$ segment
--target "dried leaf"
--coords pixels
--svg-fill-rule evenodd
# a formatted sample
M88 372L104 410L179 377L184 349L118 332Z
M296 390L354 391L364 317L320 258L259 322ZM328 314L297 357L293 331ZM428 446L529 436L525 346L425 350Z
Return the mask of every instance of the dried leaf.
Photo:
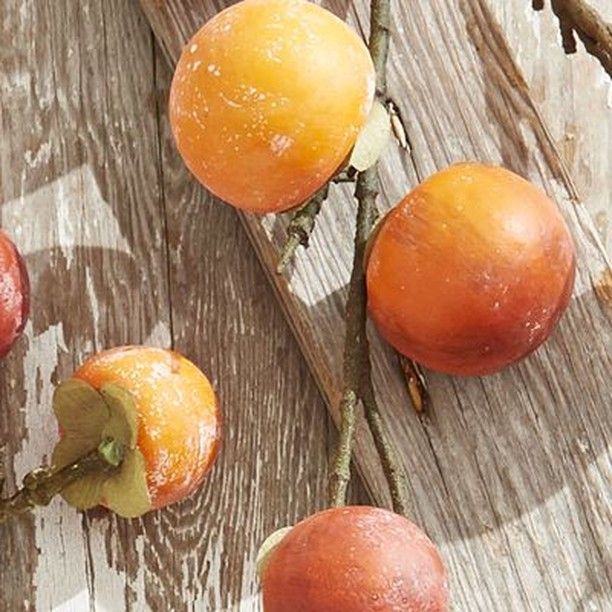
M152 506L148 490L146 478L146 469L143 454L137 449L127 451L119 472L113 475L102 485L102 503L117 514L125 518L136 518L151 510Z
M383 151L391 135L391 121L388 113L384 106L379 102L375 101L368 119L357 140L349 161L350 166L361 172L372 166L377 162Z
M91 440L92 443L88 450L95 448L100 441L100 433L111 415L108 407L100 393L86 382L76 379L69 379L58 386L55 390L53 398L53 410L65 436L79 437Z
M268 536L259 549L256 560L256 570L260 580L263 579L263 574L273 552L284 538L293 528L292 526L288 526L275 531Z
M108 383L101 388L100 392L109 409L110 417L102 431L102 438L111 438L121 443L130 449L135 449L137 440L137 412L133 396L130 392L118 385L112 383Z
M63 431L63 436L53 452L53 466L60 468L74 462L99 446L102 440L112 438L130 449L116 474L94 474L82 478L65 489L61 494L69 504L79 509L87 509L104 503L122 516L137 516L151 509L146 482L146 473L142 456L136 448L137 436L137 412L133 397L128 391L115 384L104 385L100 392L85 382L71 378L57 387L53 402L54 411Z

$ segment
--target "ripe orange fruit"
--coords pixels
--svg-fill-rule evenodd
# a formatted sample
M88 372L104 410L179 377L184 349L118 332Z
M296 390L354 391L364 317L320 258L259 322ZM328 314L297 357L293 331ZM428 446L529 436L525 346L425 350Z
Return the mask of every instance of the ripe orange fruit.
M29 310L29 294L30 290L28 276L24 261L15 246L4 232L0 229L0 359L6 355L20 336L27 321Z
M203 26L186 46L176 68L170 94L170 121L179 152L192 173L212 192L235 207L259 213L286 211L305 201L334 174L351 150L371 108L375 86L375 74L367 47L354 31L330 12L306 0L244 0L224 10Z
M138 416L137 447L144 457L147 485L152 508L158 508L175 502L190 494L197 488L216 457L220 439L220 412L213 389L206 377L193 363L173 351L140 346L128 346L105 351L94 355L75 372L73 377L86 382L98 390L108 383L113 383L132 393Z
M399 610L418 612L442 612L448 608L448 593L445 567L436 548L421 530L405 518L386 510L370 507L335 508L318 513L302 521L289 531L267 558L262 572L264 612L369 612L373 611L388 612Z
M464 162L437 173L416 188L385 217L373 241L367 264L367 284L369 313L382 336L403 354L432 369L454 374L478 375L492 373L532 352L549 336L568 304L572 292L575 270L575 249L568 229L558 209L542 190L504 168Z

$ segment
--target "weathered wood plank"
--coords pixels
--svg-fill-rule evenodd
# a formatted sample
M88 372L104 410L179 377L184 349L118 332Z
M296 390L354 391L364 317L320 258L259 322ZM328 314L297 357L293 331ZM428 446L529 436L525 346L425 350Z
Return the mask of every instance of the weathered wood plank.
M2 442L7 446L4 464L8 478L7 487L13 488L25 472L49 456L58 431L50 406L53 382L68 375L86 354L105 346L145 340L160 325L166 325L169 317L159 188L155 160L148 150L156 132L156 113L129 102L153 94L150 40L122 36L112 21L119 14L127 31L147 30L138 12L122 9L123 2L2 3L0 10L3 48L0 82L2 117L1 178L2 224L25 250L33 287L32 314L26 338L2 365L0 391L3 402ZM100 512L81 516L58 501L36 515L2 527L2 541L10 544L0 548L1 608L51 610L64 604L71 609L88 609L95 592L102 603L138 588L138 548L143 549L140 524L118 521ZM132 77L118 70L127 59L144 68Z
M503 27L519 67L530 85L531 95L540 109L558 150L574 181L582 202L588 208L608 255L612 254L612 191L610 187L612 179L612 83L596 60L587 54L580 43L576 54L565 57L560 42L558 22L549 7L543 12L534 13L529 2L491 2L491 10ZM599 11L608 22L612 22L612 3L608 0L589 0L589 4Z
M193 185L173 153L164 116L170 71L158 62L150 31L135 2L96 0L78 3L67 0L50 3L4 2L0 7L0 39L2 43L0 81L0 212L2 223L25 253L32 280L33 314L24 339L0 367L0 461L11 491L23 474L49 455L57 432L50 408L52 386L93 350L125 343L173 344L207 370L219 391L225 414L226 438L217 467L199 493L183 503L130 523L97 510L80 515L59 501L34 516L0 528L0 610L103 609L255 609L257 604L252 561L266 532L318 509L324 501L328 423L323 402L233 211L215 205ZM288 450L303 444L310 451L297 456Z
M381 169L385 207L397 201L418 179L454 161L473 158L502 163L543 186L555 198L572 229L580 257L575 298L557 333L535 356L495 377L463 379L428 374L436 411L422 424L409 409L393 353L373 336L377 391L411 479L415 517L441 546L449 563L455 609L603 609L610 601L611 584L609 551L610 433L612 338L609 320L593 289L609 268L591 218L580 203L574 187L487 2L481 0L422 3L395 2L395 24L390 70L390 89L406 121L411 150L409 157L390 148ZM335 415L340 382L342 312L349 271L353 224L350 192L337 188L322 213L308 252L300 256L289 283L271 276L303 350ZM157 35L169 56L175 60L189 34L226 3L141 1ZM286 221L278 218L257 219L245 215L244 222L267 270L273 270ZM387 497L372 448L362 428L356 455L367 484L379 501ZM367 30L367 1L325 3L363 31Z

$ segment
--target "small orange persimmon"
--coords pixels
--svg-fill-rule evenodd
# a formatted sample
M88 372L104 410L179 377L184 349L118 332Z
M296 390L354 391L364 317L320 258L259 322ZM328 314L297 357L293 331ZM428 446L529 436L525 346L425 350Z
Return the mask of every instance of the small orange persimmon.
M367 284L369 313L381 334L401 353L430 368L448 373L474 375L492 373L532 352L549 336L568 304L573 286L575 270L575 249L568 229L558 209L542 190L504 168L464 162L437 173L416 188L386 216L373 240L367 264Z
M366 120L373 100L376 77L366 45L347 25L327 10L305 0L244 0L222 11L202 27L185 47L176 69L170 93L170 121L179 152L192 173L212 192L235 207L259 213L285 211L303 202L327 181L345 160Z
M143 457L151 509L158 508L175 502L190 494L197 488L216 457L220 438L220 413L213 389L205 375L192 363L174 351L140 346L127 346L95 354L74 373L73 378L82 381L99 390L110 384L120 387L132 396L137 416L137 449ZM121 488L117 487L118 495L122 494Z

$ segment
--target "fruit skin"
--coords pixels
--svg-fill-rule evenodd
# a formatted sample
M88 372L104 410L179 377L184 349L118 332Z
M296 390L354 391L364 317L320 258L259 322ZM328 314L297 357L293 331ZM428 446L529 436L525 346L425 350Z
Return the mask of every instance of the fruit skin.
M575 250L570 233L558 209L542 190L504 168L464 162L437 173L416 188L386 216L373 241L367 264L368 310L381 335L401 353L432 369L452 374L477 375L493 373L531 353L549 336L569 303L575 277Z
M145 460L148 487L153 509L177 502L197 489L206 473L211 467L219 448L221 429L221 415L214 391L207 378L194 364L177 353L169 350L139 346L127 346L101 352L91 357L72 375L98 389L106 383L114 382L133 394L138 412L138 436L137 445Z
M235 207L258 213L286 211L305 201L334 174L351 150L371 108L375 87L375 74L367 47L354 31L330 12L306 0L244 0L224 10L203 26L185 47L174 74L169 103L171 125L179 152L192 173L212 192Z
M23 331L29 315L30 297L30 287L28 275L23 259L15 246L4 232L0 229L0 358L4 357L10 350Z
M318 513L297 524L272 552L263 571L263 599L265 612L349 612L396 612L441 612L448 608L448 594L445 568L436 548L423 532L407 519L384 509L362 506L335 508Z

